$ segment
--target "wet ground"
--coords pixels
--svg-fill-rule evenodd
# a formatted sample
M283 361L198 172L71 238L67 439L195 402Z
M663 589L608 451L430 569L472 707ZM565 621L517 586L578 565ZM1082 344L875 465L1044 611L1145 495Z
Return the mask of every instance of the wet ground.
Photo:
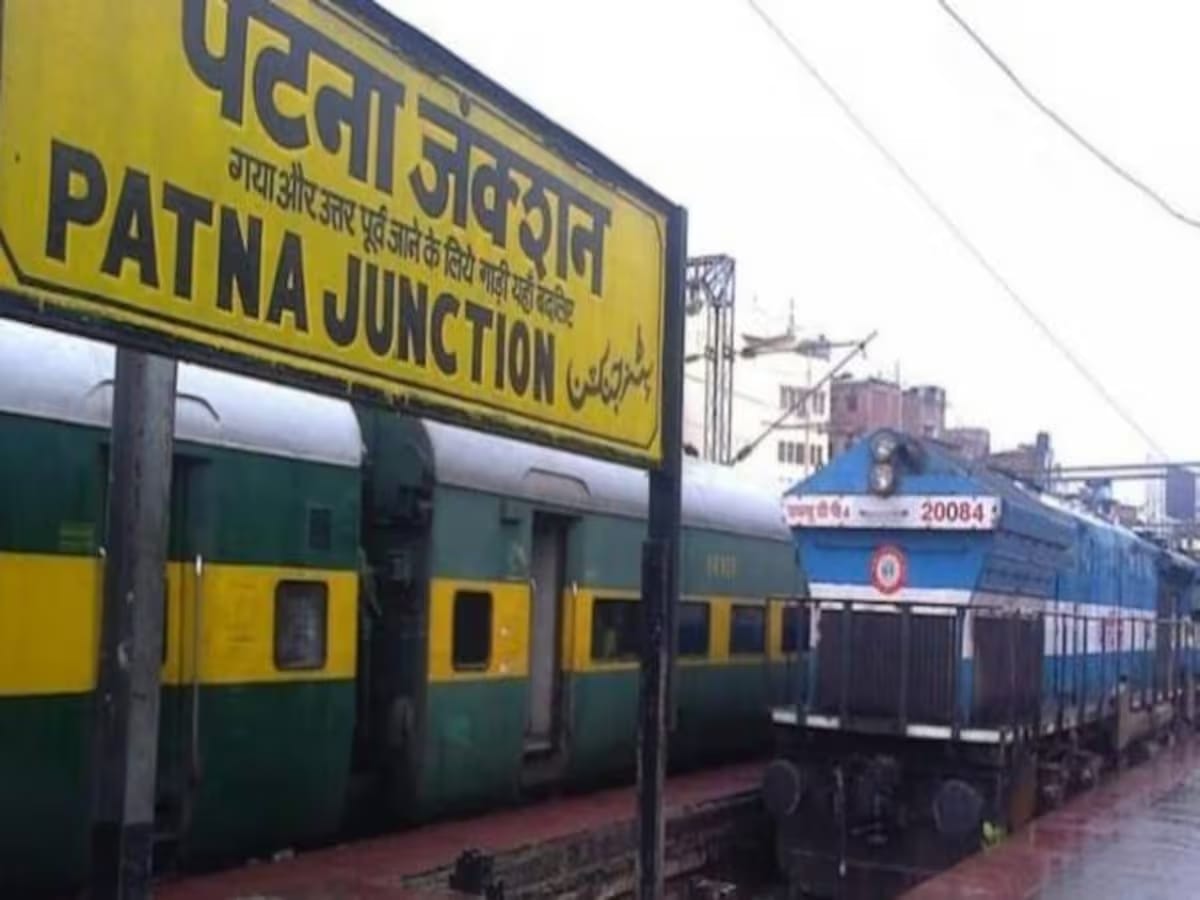
M1075 796L1064 807L1038 819L997 846L972 857L904 894L904 900L1169 900L1200 897L1200 735L1163 750L1143 765L1109 774L1097 789ZM787 889L751 872L712 872L712 877L736 885L736 898L786 900ZM890 891L868 887L844 900L873 900L894 896Z
M975 856L907 893L905 900L1065 900L1082 897L1091 900L1200 898L1200 739L1191 739L1160 753L1148 763L1111 776L1097 788L1073 798L1064 808L1038 819L1000 845Z
M1200 897L1200 775L1194 774L1186 782L1153 805L1141 816L1118 822L1116 832L1110 837L1097 841L1089 850L1046 881L1038 895L1045 900L1076 897L1105 898Z

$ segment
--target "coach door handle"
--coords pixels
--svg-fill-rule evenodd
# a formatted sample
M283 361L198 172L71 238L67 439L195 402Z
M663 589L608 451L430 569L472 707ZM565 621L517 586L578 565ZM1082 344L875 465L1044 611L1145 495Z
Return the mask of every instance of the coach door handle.
M194 560L194 578L192 647L190 746L190 772L193 783L199 780L199 731L200 727L199 706L201 640L202 630L204 558L198 553Z

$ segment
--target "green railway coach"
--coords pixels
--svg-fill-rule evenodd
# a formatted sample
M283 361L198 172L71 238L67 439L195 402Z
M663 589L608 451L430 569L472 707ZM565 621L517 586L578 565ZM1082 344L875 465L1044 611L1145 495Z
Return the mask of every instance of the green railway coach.
M329 833L339 826L346 794L353 723L361 447L356 419L347 405L291 390L185 365L179 371L162 684L157 827L160 849L198 862L231 859ZM0 749L0 897L63 889L77 884L85 872L90 809L91 726L99 644L106 474L114 355L111 347L0 321Z
M638 585L647 491L646 474L626 467L188 366L180 365L167 579L156 847L160 860L204 867L362 830L492 807L549 786L582 786L629 776L633 772L637 697ZM87 865L94 699L100 623L104 516L113 362L112 347L0 321L0 896L61 892L81 884ZM805 591L775 496L744 487L731 472L689 461L685 468L681 588L671 712L673 765L693 765L766 749L768 705L783 688L797 648L808 644L789 599Z
M382 764L394 813L409 818L482 808L547 784L596 782L632 772L636 730L639 571L647 492L646 474L626 467L461 429L372 411L360 411L367 461L363 536L374 579L368 681L375 733L368 737L369 755ZM769 693L781 686L795 640L782 601L798 594L801 581L775 497L743 487L729 470L689 462L685 467L681 591L671 747L675 763L697 763L765 747Z

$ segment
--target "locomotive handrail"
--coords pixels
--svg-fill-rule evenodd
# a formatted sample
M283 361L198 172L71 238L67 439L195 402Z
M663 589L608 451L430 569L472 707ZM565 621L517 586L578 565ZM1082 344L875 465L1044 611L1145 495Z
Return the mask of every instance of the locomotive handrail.
M919 616L952 618L950 641L954 654L942 675L949 694L949 736L957 740L965 729L991 722L1003 740L1014 740L1096 720L1116 711L1119 702L1141 709L1184 696L1175 676L1195 644L1195 623L1185 616L1160 615L1156 610L1131 608L1102 613L1072 608L1041 609L1003 603L922 603L901 599L835 597L792 597L785 603L808 614L808 641L795 649L809 658L798 662L796 672L805 674L804 684L790 679L796 712L827 727L861 726L870 730L909 733L909 726L926 732L937 727L920 718L913 685L915 619ZM872 647L872 653L889 655L895 661L896 693L887 701L890 709L887 722L852 701L855 675L856 617L874 612L897 615L895 627L880 634L894 634L885 647ZM985 621L997 621L999 645L991 639L1003 662L992 673L1003 678L1004 687L988 701L979 694L978 669L972 682L964 683L959 669L966 652L967 630ZM835 669L820 669L820 650L833 647L839 655ZM822 633L822 614L838 614L837 631ZM887 698L886 678L875 671L876 693L867 695ZM1001 715L986 714L988 702ZM836 710L837 721L826 718Z

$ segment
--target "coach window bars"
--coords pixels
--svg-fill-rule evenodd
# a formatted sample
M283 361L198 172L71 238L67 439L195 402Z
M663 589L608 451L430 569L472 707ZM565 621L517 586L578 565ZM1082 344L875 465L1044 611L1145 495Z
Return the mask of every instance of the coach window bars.
M323 581L281 581L277 584L275 597L274 662L279 670L315 670L323 668L326 662L327 648L328 588Z
M639 635L641 624L639 602L635 600L605 598L596 600L593 606L592 627L592 660L604 662L636 661L639 651Z
M492 594L480 591L462 590L455 593L453 609L452 663L455 670L487 670L491 655L492 631Z
M766 606L735 604L732 608L729 641L729 655L761 655L766 651Z

